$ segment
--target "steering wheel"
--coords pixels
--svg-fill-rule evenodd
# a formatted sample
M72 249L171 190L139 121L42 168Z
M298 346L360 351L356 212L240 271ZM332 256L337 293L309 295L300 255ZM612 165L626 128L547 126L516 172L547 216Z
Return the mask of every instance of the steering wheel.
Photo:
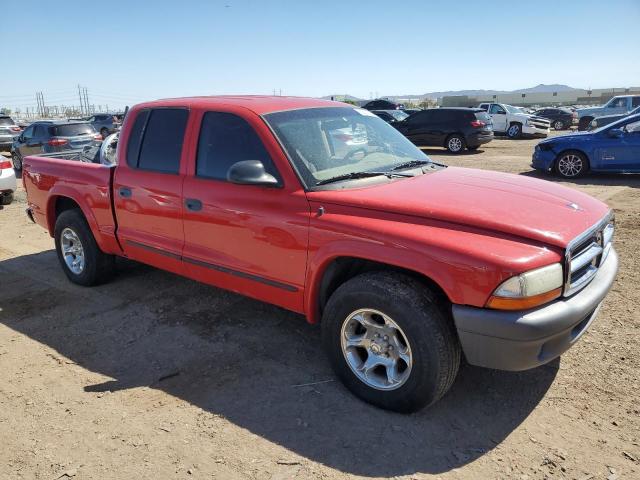
M357 153L362 153L364 158L367 154L368 153L366 149L361 147L351 151L346 155L345 154L344 160L347 161L351 160Z

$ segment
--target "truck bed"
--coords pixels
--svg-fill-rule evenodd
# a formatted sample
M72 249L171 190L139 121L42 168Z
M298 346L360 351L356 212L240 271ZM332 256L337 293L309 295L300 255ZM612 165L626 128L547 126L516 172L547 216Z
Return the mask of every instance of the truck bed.
M34 221L48 230L52 237L55 228L54 221L58 198L62 196L72 199L83 212L96 236L96 241L103 251L116 253L114 249L119 250L115 237L116 226L112 208L112 191L113 167L81 161L70 161L68 152L63 154L40 156L29 156L24 159L23 176L23 185L27 192L28 206Z

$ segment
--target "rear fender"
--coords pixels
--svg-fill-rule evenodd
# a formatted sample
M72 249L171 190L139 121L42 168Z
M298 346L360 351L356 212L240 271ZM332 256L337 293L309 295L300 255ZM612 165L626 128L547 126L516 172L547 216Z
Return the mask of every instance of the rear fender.
M100 227L93 212L92 205L93 199L89 196L83 196L79 192L68 186L64 185L54 185L49 192L49 196L46 209L47 221L47 230L52 237L54 236L55 224L57 219L56 214L56 204L59 198L67 198L75 202L80 208L90 228L99 247L104 253L117 254L122 254L115 237L115 232L112 226Z

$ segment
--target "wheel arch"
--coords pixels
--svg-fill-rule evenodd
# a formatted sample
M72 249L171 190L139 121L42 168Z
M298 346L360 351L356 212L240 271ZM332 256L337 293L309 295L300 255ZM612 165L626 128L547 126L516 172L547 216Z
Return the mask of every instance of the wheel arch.
M307 313L307 317L310 323L318 323L321 319L324 308L331 296L339 286L358 275L366 272L383 271L390 271L402 273L416 280L432 290L442 301L449 305L451 301L444 289L432 278L420 272L388 263L352 256L340 256L332 259L326 265L316 276L314 292L310 298L310 304Z
M101 233L98 223L93 213L88 205L71 192L65 191L53 191L48 199L46 209L47 229L52 238L54 235L55 225L58 218L62 212L72 209L77 209L81 211L83 216L87 222L98 246L104 253L116 253L119 249L113 246L114 242Z

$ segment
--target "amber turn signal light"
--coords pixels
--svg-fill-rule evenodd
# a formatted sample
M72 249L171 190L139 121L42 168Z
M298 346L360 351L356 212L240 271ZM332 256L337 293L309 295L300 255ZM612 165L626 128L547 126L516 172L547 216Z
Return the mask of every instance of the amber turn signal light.
M514 298L494 296L490 297L486 304L487 308L506 310L523 310L532 308L549 302L559 297L563 291L561 287L550 291L536 295L528 297Z

